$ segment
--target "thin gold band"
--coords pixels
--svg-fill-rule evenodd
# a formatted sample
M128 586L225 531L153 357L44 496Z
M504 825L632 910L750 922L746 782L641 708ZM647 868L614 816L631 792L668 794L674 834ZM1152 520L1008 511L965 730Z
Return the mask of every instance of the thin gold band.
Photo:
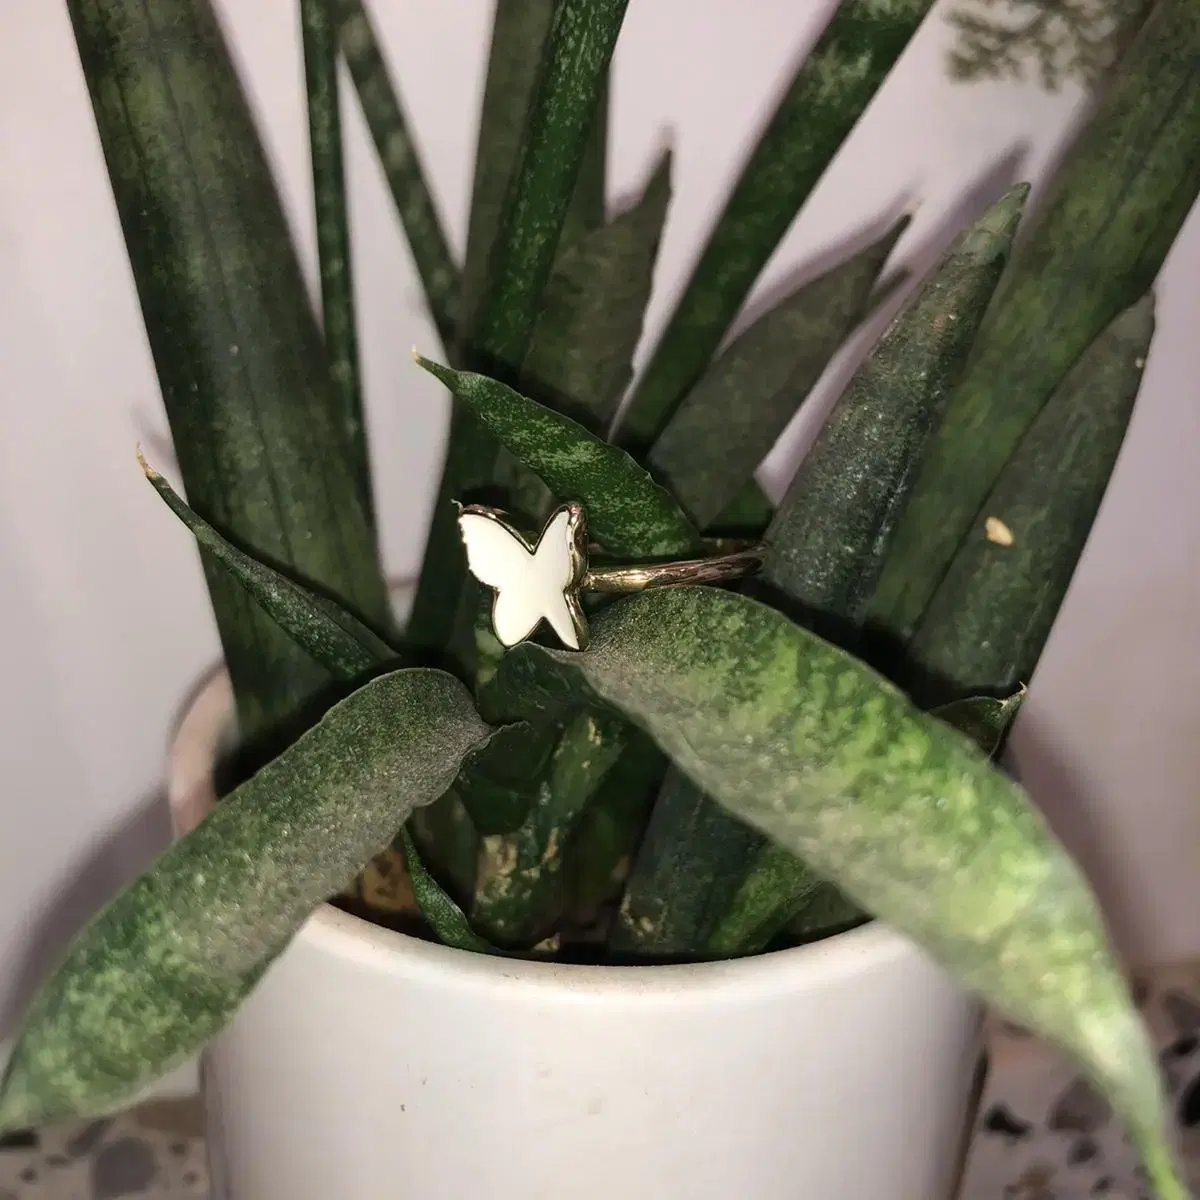
M749 546L736 552L683 561L608 567L593 567L589 565L581 585L581 590L612 594L629 594L652 587L704 583L721 583L755 573L762 566L766 548L760 544Z

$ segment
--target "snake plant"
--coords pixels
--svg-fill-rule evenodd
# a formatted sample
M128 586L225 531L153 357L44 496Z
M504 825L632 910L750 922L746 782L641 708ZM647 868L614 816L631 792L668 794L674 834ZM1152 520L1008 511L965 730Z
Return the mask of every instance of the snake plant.
M484 94L465 260L455 262L385 55L360 0L300 0L320 269L321 320L311 311L267 161L208 0L67 0L188 499L144 460L148 481L198 541L235 694L240 770L213 813L94 918L32 1003L0 1092L0 1127L111 1110L215 1036L315 907L327 900L471 953L649 963L755 954L879 919L914 937L967 988L1076 1056L1126 1121L1159 1197L1182 1198L1154 1061L1089 886L1020 788L995 766L1114 469L1154 335L1153 281L1200 187L1200 8L1184 0L1138 5L1089 121L1033 212L1023 185L1008 190L950 239L928 278L905 281L887 267L907 219L862 234L857 252L809 277L731 337L749 291L810 192L932 8L932 0L844 0L794 77L741 171L641 377L629 387L672 189L670 156L648 165L644 191L624 212L610 212L605 188L608 74L628 0L498 0ZM359 377L337 84L339 58L352 79L442 342L417 356L453 396L449 441L420 584L405 620L393 616L379 565ZM729 586L687 586L588 601L589 646L570 651L546 633L506 650L489 625L491 595L468 576L452 501L500 506L533 536L558 503L582 504L597 553L617 562L687 557L726 535L765 542L762 573ZM905 300L840 397L777 504L755 484L755 471L846 339L906 285ZM374 909L362 878L382 862L411 876L414 912ZM956 68L984 44L977 24Z

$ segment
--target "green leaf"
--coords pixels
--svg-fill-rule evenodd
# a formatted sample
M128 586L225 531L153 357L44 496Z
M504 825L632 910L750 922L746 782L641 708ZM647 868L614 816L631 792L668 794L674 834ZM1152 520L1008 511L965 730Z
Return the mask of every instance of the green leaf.
M951 702L932 710L930 714L968 736L990 759L996 759L1028 690L1023 686L1007 697L975 696Z
M480 835L508 834L520 829L529 814L538 783L545 775L562 734L562 722L547 722L536 726L521 722L500 727L489 743L487 751L465 765L455 789Z
M0 1130L101 1113L117 1107L205 1044L229 1019L310 913L391 840L414 808L437 799L453 781L463 757L489 736L462 684L441 672L409 669L378 677L337 705L287 750L222 800L206 819L96 917L74 941L64 961L34 999L0 1089Z
M628 744L601 783L597 793L584 812L568 850L566 871L571 895L570 914L581 926L607 922L623 891L644 832L652 806L667 767L666 760L652 740L636 727L626 725L622 732Z
M593 619L591 648L579 654L526 644L509 653L501 670L536 656L563 674L578 675L604 701L646 729L698 787L834 881L861 907L920 943L958 979L1017 1022L1060 1046L1080 1061L1126 1122L1162 1195L1184 1197L1163 1139L1167 1116L1154 1054L1107 939L1103 917L1086 881L1020 787L1003 775L962 734L914 708L900 691L851 656L791 623L777 611L735 593L700 586L652 590L614 603Z
M579 88L558 115L581 123L579 159L573 169L567 159L541 160L544 151L558 156L562 147L547 144L571 132L538 114L535 100L552 101L570 87L570 71L579 63L570 55L595 51L594 39L582 39L553 71L542 69L546 59L559 53L564 34L573 34L588 17L576 2L565 26L554 25L559 5L551 0L497 0L481 120L458 316L458 340L448 356L459 366L478 360L513 371L521 362L537 311L531 307L518 350L493 346L488 324L501 318L488 308L509 303L506 288L533 287L526 300L534 299L558 251L602 217L606 150L606 73L591 61L578 77ZM450 650L464 674L474 673L472 635L477 589L470 585L459 546L453 504L492 490L497 478L516 494L505 502L535 518L540 515L537 482L513 467L492 437L464 405L454 403L445 460L409 626L411 644L427 651ZM540 205L541 219L525 228L516 227L505 206L510 194L514 205L519 196ZM564 170L577 172L573 194L558 214L555 188L565 184ZM524 274L530 244L525 235L535 237L539 282ZM585 116L586 90L595 83L591 117ZM551 91L534 95L540 79L552 76ZM562 225L562 237L547 235L556 218ZM603 19L609 0L591 15ZM502 276L513 269L521 276L506 281Z
M773 549L760 576L750 587L780 597L779 605L817 632L845 646L854 645L872 589L888 553L890 537L920 458L959 376L1011 247L1028 189L1024 184L1010 191L958 237L909 306L893 322L840 397L795 476L765 537Z
M755 281L801 207L932 6L932 0L842 0L814 50L801 65L737 181L625 413L618 431L619 441L639 457L652 446L681 400L705 371Z
M473 923L501 946L529 947L550 933L566 901L563 885L565 851L588 803L624 748L623 721L607 714L579 713L569 721L534 794L533 803L523 824L514 833L486 836L482 839L474 900L471 911Z
M343 158L337 70L338 35L332 0L299 0L306 84L310 155L314 192L314 201L324 338L331 377L341 400L343 426L356 463L363 472L359 482L365 510L373 516L374 508L362 399Z
M839 892L798 857L776 842L762 841L752 859L750 869L739 871L740 884L709 935L705 948L714 958L763 953L781 931L798 921L808 908L820 904L820 911L809 913L804 928L815 927L824 930L848 923L858 912L843 899L844 907L830 909L830 897L841 897Z
M423 918L443 944L459 949L478 953L497 954L501 952L473 931L463 911L425 868L407 826L401 828L399 835L405 861L412 883L414 896Z
M702 953L715 926L733 901L740 882L765 840L762 835L718 806L675 767L668 769L632 869L608 947L613 955L644 960L690 958Z
M557 0L496 0L487 69L479 121L458 326L464 333L474 326L488 274L488 270L527 124Z
M705 530L716 535L759 538L764 534L775 514L775 507L752 477L738 492L726 507Z
M542 305L521 373L522 382L551 407L570 414L597 434L604 435L632 375L632 360L641 332L670 193L670 153L662 157L638 203L613 221L590 232L559 257L545 291Z
M866 917L839 889L779 843L769 841L759 846L749 870L745 872L738 890L708 941L707 950L718 957L760 953L785 929L793 941L811 940L815 936L827 936ZM980 696L962 700L933 711L933 715L968 736L992 759L997 755L1025 695L1025 688L1004 699Z
M1078 358L1116 316L1148 292L1200 190L1200 4L1163 0L1151 13L1113 75L1095 113L1053 181L1000 284L963 377L918 476L870 609L873 622L906 644L1006 464L1041 409Z
M325 596L321 596L235 547L199 516L177 495L168 482L146 462L139 452L139 461L147 478L171 510L190 529L199 544L239 582L275 623L336 679L351 680L380 665L394 661L399 654L360 620Z
M68 6L184 484L194 510L255 557L271 562L334 596L368 622L386 629L391 619L370 516L360 489L368 469L346 435L344 415L268 163L215 17L208 5L185 0L70 0ZM237 701L239 730L248 738L289 716L328 684L328 675L260 610L237 582L204 551L205 571Z
M773 549L762 577L751 581L744 590L771 594L813 629L845 645L852 643L913 465L962 364L1005 261L1028 188L1015 188L958 238L905 313L896 319L840 398L796 476L765 537ZM763 842L701 792L682 782L675 790L674 807L690 813L689 825L704 834L678 841L664 825L659 837L667 845L686 844L693 855L668 878L634 872L629 895L646 906L685 904L696 879L729 881L705 913L706 923L688 926L691 953L738 951L737 937L746 937L745 951L759 950L791 922L795 934L809 939L822 931L813 923L824 913L842 928L855 911L834 885L782 849ZM656 891L678 878L685 892L682 898ZM677 413L675 422L687 412L689 400Z
M906 216L866 250L801 286L747 328L723 352L684 399L649 452L647 463L701 528L709 526L734 499L775 444L836 353L866 313L872 289L897 239L910 221Z
M542 62L487 266L487 281L480 300L478 318L469 329L472 360L480 359L491 367L515 369L525 357L584 157L597 106L605 90L608 67L629 0L559 0L553 15Z
M974 693L1006 693L1032 676L1082 554L1123 443L1154 332L1154 299L1149 295L1118 317L1081 357L1037 417L997 481L924 614L906 655L913 682L908 689L924 707Z
M390 78L384 54L369 17L360 0L324 0L334 6L340 26L340 44L368 128L424 290L426 302L444 348L450 353L454 344L454 304L460 288L460 274L452 256L442 222L429 186L397 91ZM305 0L311 8L321 0Z
M415 355L415 361L455 393L520 462L540 476L556 497L580 501L586 506L589 533L615 555L668 555L696 550L700 536L668 493L657 485L627 454L599 439L568 418L538 404L501 383L478 374L455 371Z

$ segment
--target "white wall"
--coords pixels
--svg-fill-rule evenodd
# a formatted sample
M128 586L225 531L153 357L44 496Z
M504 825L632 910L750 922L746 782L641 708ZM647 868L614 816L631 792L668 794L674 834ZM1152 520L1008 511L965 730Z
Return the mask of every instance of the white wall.
M0 67L0 363L0 622L5 649L0 816L0 1028L64 937L160 844L166 829L155 803L164 747L181 701L218 648L192 544L141 479L132 451L139 437L163 463L164 419L63 3L7 0ZM1121 938L1142 957L1172 957L1200 951L1197 795L1200 641L1192 611L1200 594L1200 486L1194 466L1200 419L1192 398L1200 323L1199 218L1178 245L1163 281L1159 332L1127 449L1021 724L1016 755L1048 810L1099 877ZM615 69L611 191L620 199L638 186L665 135L677 149L674 201L649 322L656 333L752 132L834 4L814 1L640 0L632 4ZM766 272L766 289L911 199L922 203L897 257L926 266L950 229L1014 178L1013 152L1035 178L1053 157L1078 110L1078 92L1048 96L1032 85L951 86L940 70L948 33L936 16L926 25ZM433 382L409 364L408 348L437 349L411 266L351 99L349 147L365 367L387 566L402 575L418 564L444 430L445 404ZM374 5L456 247L461 247L490 10L487 0L376 0ZM293 0L224 0L220 3L260 114L311 276L313 263L299 51ZM776 484L811 431L811 419L794 427L769 465Z

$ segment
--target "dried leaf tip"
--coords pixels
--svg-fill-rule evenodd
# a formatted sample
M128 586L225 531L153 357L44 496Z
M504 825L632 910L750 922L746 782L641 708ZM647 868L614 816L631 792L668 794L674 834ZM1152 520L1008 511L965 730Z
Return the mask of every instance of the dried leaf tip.
M162 477L148 462L143 451L140 441L135 444L135 454L138 462L146 478L152 482Z

